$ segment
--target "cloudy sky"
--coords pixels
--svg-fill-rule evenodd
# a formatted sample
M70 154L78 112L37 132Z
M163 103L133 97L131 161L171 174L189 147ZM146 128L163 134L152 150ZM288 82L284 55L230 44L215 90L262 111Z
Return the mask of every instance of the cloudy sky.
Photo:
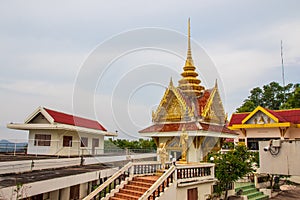
M27 138L27 131L16 131L7 129L6 124L12 122L21 122L39 106L42 106L99 120L110 131L118 130L120 137L133 139L139 136L137 131L151 124L151 112L158 104L171 77L176 85L184 62L186 48L187 18L191 18L192 43L193 55L202 84L207 88L211 88L217 78L226 112L232 114L249 94L251 88L264 85L272 81L282 82L281 71L280 43L283 39L284 60L286 83L299 83L300 65L300 1L239 1L235 0L221 1L140 1L136 0L120 1L51 1L0 1L0 64L1 68L0 83L1 107L0 122L0 139L23 140Z

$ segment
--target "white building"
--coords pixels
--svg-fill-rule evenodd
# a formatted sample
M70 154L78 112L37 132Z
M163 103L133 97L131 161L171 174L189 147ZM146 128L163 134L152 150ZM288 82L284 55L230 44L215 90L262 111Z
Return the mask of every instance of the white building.
M117 136L117 133L110 133L97 121L76 116L42 107L38 107L29 117L26 118L24 123L11 123L7 125L8 128L22 130L29 130L28 147L27 152L28 154L43 155L70 156L103 154L104 144L104 136Z

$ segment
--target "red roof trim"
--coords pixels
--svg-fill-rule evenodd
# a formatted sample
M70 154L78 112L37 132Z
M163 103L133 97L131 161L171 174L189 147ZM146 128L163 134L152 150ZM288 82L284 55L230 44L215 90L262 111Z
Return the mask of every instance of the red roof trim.
M195 131L200 130L217 132L224 133L232 134L237 135L237 133L236 132L229 129L224 125L225 126L218 125L214 125L200 122L201 127L198 127L196 123L198 122L190 122L186 123L179 123L159 124L155 124L144 129L138 132L141 133L161 132L171 132L182 131L183 126L185 125L186 132L187 131Z
M296 124L300 124L300 109L282 110L276 110L264 109L267 111L278 119L280 123L288 122ZM242 124L243 119L244 119L251 113L236 113L234 114L233 114L230 121L229 126L240 124Z
M54 122L76 126L93 129L104 131L108 131L97 121L88 119L64 113L46 108L43 109L54 119Z

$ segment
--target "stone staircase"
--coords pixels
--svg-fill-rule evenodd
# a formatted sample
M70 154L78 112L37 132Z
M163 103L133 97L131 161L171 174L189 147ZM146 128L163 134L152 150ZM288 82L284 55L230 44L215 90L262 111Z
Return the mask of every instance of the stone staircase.
M249 183L244 183L246 184L241 184L236 186L235 188L235 192L242 190L242 195L243 195L247 196L248 200L264 200L269 199L269 196L264 194L256 189L254 185L255 184Z
M115 193L114 196L109 198L109 200L138 200L154 183L158 180L159 176L155 175L149 175L147 176L141 176L133 177L133 179L127 183L124 187L119 190L119 192Z

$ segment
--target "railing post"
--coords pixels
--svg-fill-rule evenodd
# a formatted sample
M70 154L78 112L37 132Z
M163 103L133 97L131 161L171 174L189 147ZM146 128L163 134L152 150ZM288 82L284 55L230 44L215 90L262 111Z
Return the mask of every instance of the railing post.
M129 177L130 177L134 176L135 166L136 165L132 165L129 171Z
M14 143L14 157L16 154L16 143Z

